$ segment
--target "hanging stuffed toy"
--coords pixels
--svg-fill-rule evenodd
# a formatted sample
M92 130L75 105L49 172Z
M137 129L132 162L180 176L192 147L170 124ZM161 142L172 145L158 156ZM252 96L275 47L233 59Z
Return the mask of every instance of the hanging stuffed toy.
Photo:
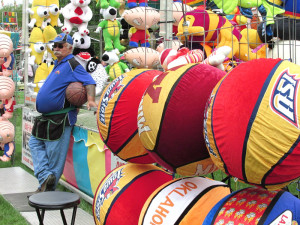
M5 115L8 117L11 115L7 115L11 112L12 112L12 107L14 103L14 96L15 86L14 82L11 78L3 76L0 76L0 94L1 106L5 108L5 110L8 110L8 114Z
M63 33L69 34L72 30L73 26L77 27L79 32L82 36L90 34L89 33L89 31L87 27L88 26L88 22L92 19L93 15L92 11L88 5L90 4L91 0L84 0L86 1L80 0L70 0L72 1L68 4L63 8L62 8L61 12L64 18L64 25L61 29Z
M15 131L14 126L10 121L3 117L0 117L0 140L1 138L0 145L1 149L5 150L3 156L0 157L0 160L6 162L11 160L11 157L14 151L14 143Z
M116 20L117 14L117 9L110 6L108 8L104 9L101 8L100 13L103 16L104 20L99 23L97 28L95 32L98 33L102 30L105 44L105 48L103 48L107 51L111 51L115 48L116 48L121 52L125 50L127 48L120 44L120 34L121 26L120 21Z
M110 51L106 51L102 56L102 60L109 65L105 67L105 69L110 78L110 82L124 73L129 71L129 70L128 66L124 63L120 61L118 54L119 53L118 50L114 50Z
M41 29L37 27L34 27L30 35L29 41L30 45L30 47L28 50L28 52L30 55L28 62L31 65L38 64L38 65L42 63L43 58L46 47L43 33Z
M87 72L91 74L92 78L95 80L96 84L96 96L100 95L103 89L108 78L107 74L99 59L95 56L95 53L91 45L91 39L88 35L84 36L80 36L79 32L75 32L72 37L73 39L73 48L74 46L73 54L78 62L85 68Z
M127 4L128 8L129 8L131 9L139 6L140 7L147 7L148 5L147 0L127 0Z
M3 113L1 116L7 119L11 119L13 116L14 106L16 105L16 101L14 95L12 98L12 102L11 102L8 100L4 100L0 105L0 109L2 109ZM10 108L9 106L10 104Z
M182 43L178 40L172 40L171 43L171 48L177 51L182 45ZM165 48L165 43L163 42L161 43L157 46L156 51L158 51L160 54Z
M106 9L110 6L118 9L120 7L120 3L118 1L114 0L96 0L97 2L96 7L99 8Z
M45 21L44 23L45 18L49 16L49 11L47 5L47 0L34 0L32 3L32 4L31 8L27 9L27 10L30 15L30 22L28 25L29 28L38 27L43 29L45 26Z
M13 73L14 58L13 53L13 43L11 39L11 38L4 34L0 34L0 55L1 61L0 59L1 70L0 75L9 76L11 76Z
M155 69L160 65L159 58L159 52L153 49L145 47L137 47L139 48L134 48L129 50L124 53L124 59L127 61L136 68L140 69L142 68L151 69Z
M56 30L50 25L47 25L43 31L43 34L46 46L47 54L47 62L50 62L57 59L58 58L54 55L53 48L54 42L51 42L56 38L57 34Z
M47 25L50 25L54 27L59 27L63 26L59 17L60 13L59 6L59 0L47 0L47 5L49 13L49 15L46 21Z
M150 47L150 45L148 39L150 36L148 29L152 26L158 23L160 19L160 15L158 11L157 12L154 8L148 7L137 7L129 10L125 10L122 16L126 21L128 23L134 27L130 27L129 34L130 41L129 46L132 47L138 47L140 42L141 47Z

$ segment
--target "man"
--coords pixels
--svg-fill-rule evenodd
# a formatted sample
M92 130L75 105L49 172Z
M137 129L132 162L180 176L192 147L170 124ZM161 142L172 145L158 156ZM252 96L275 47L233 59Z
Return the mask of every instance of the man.
M77 109L68 102L65 97L65 91L68 85L72 82L82 82L87 91L87 108L96 107L95 98L95 82L93 79L75 59L72 53L72 49L73 42L72 37L61 32L54 40L54 53L57 58L53 69L40 89L36 99L36 108L42 115L36 118L29 143L34 167L34 173L39 182L39 186L36 192L50 191L55 190L57 184L63 172L65 162L72 128L77 119Z

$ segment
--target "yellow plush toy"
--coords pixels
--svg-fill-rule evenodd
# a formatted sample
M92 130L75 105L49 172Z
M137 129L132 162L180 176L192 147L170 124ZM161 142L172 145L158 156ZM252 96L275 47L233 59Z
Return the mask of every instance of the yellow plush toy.
M52 61L52 57L55 61L57 58L53 52L53 43L48 43L53 40L54 40L57 35L57 33L55 29L50 25L49 25L47 26L46 26L43 32L43 34L45 42L47 49L48 54L47 55L47 62L48 62Z
M60 15L59 4L59 0L47 0L47 5L49 12L49 16L46 21L47 23L54 27L59 26L57 27L62 27L63 25L60 20L59 15Z
M28 25L29 28L33 28L34 26L39 27L43 29L45 26L45 21L44 23L45 18L49 15L49 11L47 7L47 0L34 0L32 4L32 7L28 9L27 10L30 15L30 22Z
M34 27L32 31L29 39L30 47L28 51L29 54L30 52L30 55L28 63L31 65L38 64L38 65L42 63L44 52L46 48L43 33L41 29L37 27Z

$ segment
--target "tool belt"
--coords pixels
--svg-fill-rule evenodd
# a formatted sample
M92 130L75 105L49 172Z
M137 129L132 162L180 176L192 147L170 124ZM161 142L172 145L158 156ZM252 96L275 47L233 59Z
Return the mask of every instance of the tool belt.
M36 117L34 123L32 130L32 135L36 137L37 139L49 141L54 141L60 139L64 131L65 126L71 125L69 123L68 116L68 112L76 108L72 107L69 107L55 112L53 112Z

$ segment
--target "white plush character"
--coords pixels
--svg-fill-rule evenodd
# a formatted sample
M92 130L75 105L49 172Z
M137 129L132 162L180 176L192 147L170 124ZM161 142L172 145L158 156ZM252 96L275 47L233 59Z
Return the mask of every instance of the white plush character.
M99 62L101 61L97 61L93 60L96 58L94 58L88 62L86 67L87 71L91 74L92 78L94 79L96 83L95 94L97 96L101 95L102 92L104 88L108 83L108 78L109 78L105 69L101 63Z
M70 33L74 25L78 28L79 33L83 36L88 35L89 31L87 27L88 23L91 19L93 15L93 14L89 6L91 0L70 0L72 1L68 4L63 8L62 8L61 12L64 18L64 25L61 30L65 33L68 34Z

